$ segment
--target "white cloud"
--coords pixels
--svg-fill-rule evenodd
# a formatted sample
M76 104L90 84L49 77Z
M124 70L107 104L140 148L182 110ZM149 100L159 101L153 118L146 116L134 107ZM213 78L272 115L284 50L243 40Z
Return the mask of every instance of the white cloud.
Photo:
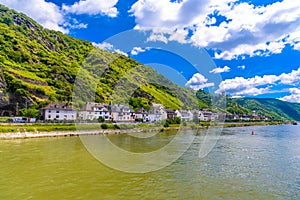
M212 73L217 74L220 73L229 72L230 70L231 69L227 66L222 67L224 68L219 67L214 69L209 72Z
M244 65L240 65L242 66L238 66L237 68L245 70L243 69L246 69L246 66Z
M128 54L124 52L119 49L117 49L111 44L106 42L100 43L98 43L92 42L93 46L97 48L112 52L128 57Z
M299 50L300 52L300 43L296 43L295 45L294 43L294 48L295 50Z
M277 76L276 75L272 75L256 76L251 78L237 77L236 77L232 79L227 79L221 82L218 89L215 93L219 93L225 92L230 94L233 96L256 96L262 94L275 92L271 90L272 87L278 84L289 85L296 85L300 83L300 68L297 69L299 70L292 70L292 72L288 73L283 73Z
M100 43L98 43L92 42L93 46L94 46L100 49L107 50L109 51L114 49L114 46L111 44L106 42Z
M79 22L74 18L69 20L71 21L70 22L66 22L62 25L65 27L67 27L71 29L84 29L88 27L88 24L81 23Z
M64 16L62 12L58 6L53 3L44 1L45 0L25 0L27 1L21 0L0 0L0 3L7 6L7 7L12 8L27 15L35 20L44 27L50 29L60 31L64 33L68 33L68 28L67 30L64 26L65 21Z
M160 41L166 43L168 43L168 38L162 33L150 33L152 34L148 37L150 38L147 38L147 41L154 41L152 42Z
M96 15L100 14L102 15L106 15L110 17L115 17L118 15L118 11L116 7L114 6L117 4L118 0L106 0L108 1L100 0L80 0L79 2L76 2L72 5L67 5L63 4L62 9L68 13L81 14Z
M144 51L151 49L149 48L143 48L139 47L135 47L131 50L130 54L133 55L137 55L140 53L146 52Z
M185 84L186 86L191 88L195 90L204 89L202 88L210 87L214 86L214 83L207 83L208 79L201 74L199 73L195 73L197 74L194 74L192 78Z
M118 54L123 55L127 57L128 57L128 54L124 52L119 49L115 49L114 52Z
M191 41L198 46L214 49L221 53L214 54L216 58L229 60L247 55L252 56L267 56L271 54L280 54L286 45L291 45L296 50L300 50L300 1L290 0L284 0L263 6L255 6L249 3L232 0L215 1L211 0L187 0L171 2L168 0L139 0L132 6L130 11L135 18L137 24L136 28L140 29L163 28L167 28L172 31L189 30L191 35ZM215 13L221 15L227 19L215 26L216 16L207 17ZM156 32L156 36L165 42L170 39L163 34L160 35Z
M293 102L300 103L300 89L296 88L290 88L289 91L291 94L287 96L280 98L279 99L283 101Z
M287 74L285 73L281 74L279 77L282 84L286 84L291 85L299 84L300 82L300 68L297 69L299 70L292 70L292 72Z
M170 41L176 41L179 43L184 44L189 42L189 40L187 38L188 32L189 34L188 30L184 30L180 29L172 30L164 28L151 28L153 29L149 29L152 31L150 35L147 39L147 41L151 41L155 42L158 41L162 42L167 43ZM139 27L135 27L135 29L140 29ZM145 30L150 30L147 28L145 28ZM144 29L143 27L142 29Z

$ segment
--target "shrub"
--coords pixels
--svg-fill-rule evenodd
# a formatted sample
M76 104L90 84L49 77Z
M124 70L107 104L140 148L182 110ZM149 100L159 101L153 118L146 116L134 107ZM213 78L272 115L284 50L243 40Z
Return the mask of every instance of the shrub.
M114 124L113 127L115 129L120 129L120 127L116 124Z
M101 124L101 128L104 129L108 129L108 125L106 124Z
M166 128L169 127L169 122L167 120L164 124L165 129Z
M105 121L103 117L100 116L97 120L98 122L103 123Z

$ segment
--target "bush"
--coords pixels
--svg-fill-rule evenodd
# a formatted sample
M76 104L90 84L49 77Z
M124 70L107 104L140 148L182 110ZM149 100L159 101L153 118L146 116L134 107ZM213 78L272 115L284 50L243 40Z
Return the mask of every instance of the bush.
M173 124L181 124L181 118L179 117L174 117L173 122Z
M101 124L101 128L104 129L108 129L108 125L106 124Z
M143 119L141 118L136 118L135 121L138 122L143 122Z
M105 121L103 117L100 116L97 120L98 122L103 123Z
M43 90L45 89L40 88L36 87L38 88L35 88L35 90L38 94L39 93L43 95L45 95L47 93Z
M120 129L120 127L116 124L114 124L113 127L115 129Z
M169 122L167 120L164 124L165 129L166 128L169 127Z

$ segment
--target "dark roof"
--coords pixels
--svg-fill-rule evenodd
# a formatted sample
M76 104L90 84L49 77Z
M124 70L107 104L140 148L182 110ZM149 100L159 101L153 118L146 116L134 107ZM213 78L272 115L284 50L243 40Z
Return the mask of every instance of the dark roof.
M138 114L147 114L148 112L143 108L138 109L135 113Z
M72 108L74 107L73 106L67 103L57 102L51 102L51 103L41 109L46 110L46 109L49 110L76 110Z
M97 103L91 102L87 102L85 106L85 110L88 111L94 111L94 109L95 107L97 111L97 108L103 109L104 112L108 112L109 110L109 105L107 104Z

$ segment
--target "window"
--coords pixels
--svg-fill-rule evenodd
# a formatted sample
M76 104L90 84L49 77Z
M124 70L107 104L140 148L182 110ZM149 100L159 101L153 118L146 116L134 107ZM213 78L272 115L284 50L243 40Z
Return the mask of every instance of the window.
M59 119L59 115L56 115L56 119Z
M67 115L64 115L64 118L67 118Z
M56 113L59 113L59 110L57 110Z
M48 118L51 118L51 115L48 115Z
M47 111L50 113L51 113L51 110Z

